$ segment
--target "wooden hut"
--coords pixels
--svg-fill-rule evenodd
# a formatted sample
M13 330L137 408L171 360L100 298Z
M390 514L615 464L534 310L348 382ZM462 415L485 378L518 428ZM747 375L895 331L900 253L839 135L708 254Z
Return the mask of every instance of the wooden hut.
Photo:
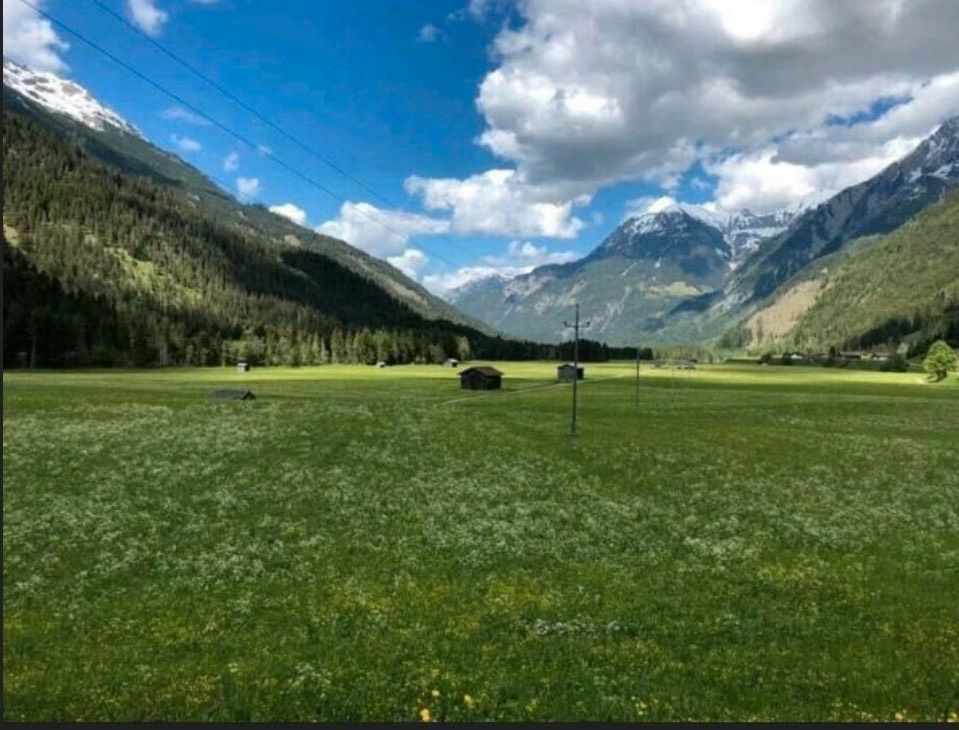
M455 358L448 358L444 360L443 365L447 367L457 368L460 364L459 360Z
M481 390L493 390L500 389L502 384L502 372L490 366L477 366L466 369L460 373L461 385L462 389Z
M249 372L251 368L249 363L245 361L240 361L236 363L236 372Z
M213 391L209 393L208 398L211 401L242 401L253 400L255 396L252 391L246 389L222 388Z
M557 367L557 378L562 381L572 381L574 377L578 380L583 380L585 376L584 373L584 366L566 362Z

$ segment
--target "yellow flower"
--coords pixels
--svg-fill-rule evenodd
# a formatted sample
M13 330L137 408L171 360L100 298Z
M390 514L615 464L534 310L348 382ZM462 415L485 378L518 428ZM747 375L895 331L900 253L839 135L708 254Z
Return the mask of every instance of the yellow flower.
M440 692L438 689L434 689L430 692L433 698L437 698L440 696Z
M429 708L424 708L420 710L419 716L422 722L430 722L432 718Z
M464 704L469 708L473 707L475 703L474 699L468 694L464 694L463 699Z

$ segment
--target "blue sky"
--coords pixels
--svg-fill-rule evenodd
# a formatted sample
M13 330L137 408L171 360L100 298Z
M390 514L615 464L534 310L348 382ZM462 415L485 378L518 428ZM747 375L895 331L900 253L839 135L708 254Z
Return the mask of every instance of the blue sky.
M485 125L474 104L477 86L492 66L488 46L511 14L499 13L479 21L466 14L464 2L366 3L360 13L354 4L306 2L277 3L225 1L206 5L183 0L162 5L168 17L156 39L296 138L305 141L381 196L379 200L228 100L92 3L61 0L46 3L45 10L229 127L262 144L345 199L421 212L416 199L404 191L404 180L413 173L424 177L462 177L497 165L496 157L475 142ZM292 203L307 212L308 225L336 218L341 202L310 186L211 125L171 116L170 109L179 105L65 32L59 33L71 46L63 55L71 76L141 129L149 139L178 154L234 191L236 177L259 180L259 190L249 198L268 205ZM625 200L656 191L655 186L637 184L604 191L585 214L603 222L589 225L576 240L559 242L538 236L520 237L542 247L585 254L622 217ZM464 265L504 252L517 235L450 235L422 237L433 271L450 270L451 264ZM119 13L131 17L123 0L103 0ZM224 159L233 152L239 157L236 170L223 170ZM429 24L439 31L429 43L419 34ZM184 149L173 138L197 141L202 149Z
M71 76L166 149L173 150L230 189L301 218L396 264L437 291L495 270L510 275L536 264L587 254L625 217L664 196L729 212L746 206L761 211L825 196L875 172L911 147L946 115L959 112L959 53L950 30L959 30L954 3L929 0L902 14L891 0L844 3L841 11L815 0L796 0L807 12L783 23L784 4L605 0L586 5L565 0L356 2L225 0L102 0L106 4L297 138L322 152L377 195L338 174L223 97L89 0L44 0L42 8L207 113L317 180L350 205L328 196L217 129L176 109L175 103L61 29L41 34L17 31L40 22L14 0L4 0L4 50Z

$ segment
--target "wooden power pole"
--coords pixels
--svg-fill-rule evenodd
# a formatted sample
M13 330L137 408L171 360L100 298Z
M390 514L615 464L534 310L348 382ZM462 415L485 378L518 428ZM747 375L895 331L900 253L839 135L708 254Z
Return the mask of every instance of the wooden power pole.
M637 343L636 356L635 381L635 405L637 409L639 408L640 394L640 347Z
M564 321L564 327L573 328L574 332L574 349L572 403L572 414L570 436L577 436L577 388L579 376L578 344L579 340L580 321L579 304L575 305L575 316L573 325ZM583 326L588 328L590 324L588 321Z

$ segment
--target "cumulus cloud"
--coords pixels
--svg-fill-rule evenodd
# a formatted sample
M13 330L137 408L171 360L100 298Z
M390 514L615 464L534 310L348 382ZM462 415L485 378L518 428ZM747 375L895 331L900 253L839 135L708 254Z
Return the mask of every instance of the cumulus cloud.
M277 205L270 206L269 211L286 218L296 224L301 226L305 225L307 217L306 211L292 203L285 203Z
M450 228L448 221L423 215L401 211L381 209L368 203L347 201L342 204L337 218L321 223L315 230L326 235L341 239L371 254L383 257L401 255L406 248L411 236L427 234L432 235L449 232Z
M509 243L504 254L484 256L478 263L460 268L452 272L424 276L422 280L424 285L438 295L444 296L455 289L477 280L494 276L507 278L526 273L541 265L567 263L580 257L573 251L552 251L545 246L538 246L530 242L514 240Z
M567 238L575 237L585 224L571 213L575 201L550 202L548 198L550 192L525 183L516 171L508 169L493 169L464 179L408 177L405 183L406 192L419 196L427 209L449 211L451 230L460 233L469 233Z
M250 178L242 177L237 177L236 182L237 189L240 194L249 198L254 196L261 191L261 184L259 179L255 177Z
M176 134L172 134L171 139L179 149L185 152L196 152L202 150L202 144L198 141L192 138L184 136L180 136Z
M746 163L787 166L775 169L777 193L766 196L770 201L814 185L822 176L839 181L882 162L891 146L900 146L945 117L959 112L959 94L951 92L959 62L959 43L955 43L959 4L951 0L849 0L837 3L830 0L667 0L583 2L576 0L528 0L518 6L524 22L502 29L494 42L496 65L481 82L476 102L487 126L478 141L513 166L523 184L555 191L555 201L569 201L617 181L645 179L674 190L679 176L695 159L713 160L715 172L732 174ZM841 127L823 123L831 116L853 116L887 95L907 99L872 127L856 146ZM850 172L798 170L826 164L830 146L842 147ZM721 168L714 163L731 152L740 156ZM797 135L793 143L778 146L775 141ZM726 185L743 190L738 181L730 179ZM765 158L771 143L776 152Z
M238 153L234 151L226 155L223 160L222 165L223 170L227 172L232 172L237 170L239 166L239 162L240 158Z
M2 8L3 16L3 54L15 61L36 70L58 72L66 70L67 66L61 57L62 53L69 49L69 44L60 38L49 21L42 17L36 10L16 0L3 0ZM40 8L44 2L35 2Z
M420 272L427 262L428 258L423 251L413 248L406 248L401 254L387 258L387 262L404 273L404 274L413 279L418 279Z
M168 14L157 7L156 0L127 0L127 8L129 16L133 23L150 36L158 36L168 18Z
M162 110L161 115L164 119L202 126L207 126L211 123L207 119L179 105L175 105Z

